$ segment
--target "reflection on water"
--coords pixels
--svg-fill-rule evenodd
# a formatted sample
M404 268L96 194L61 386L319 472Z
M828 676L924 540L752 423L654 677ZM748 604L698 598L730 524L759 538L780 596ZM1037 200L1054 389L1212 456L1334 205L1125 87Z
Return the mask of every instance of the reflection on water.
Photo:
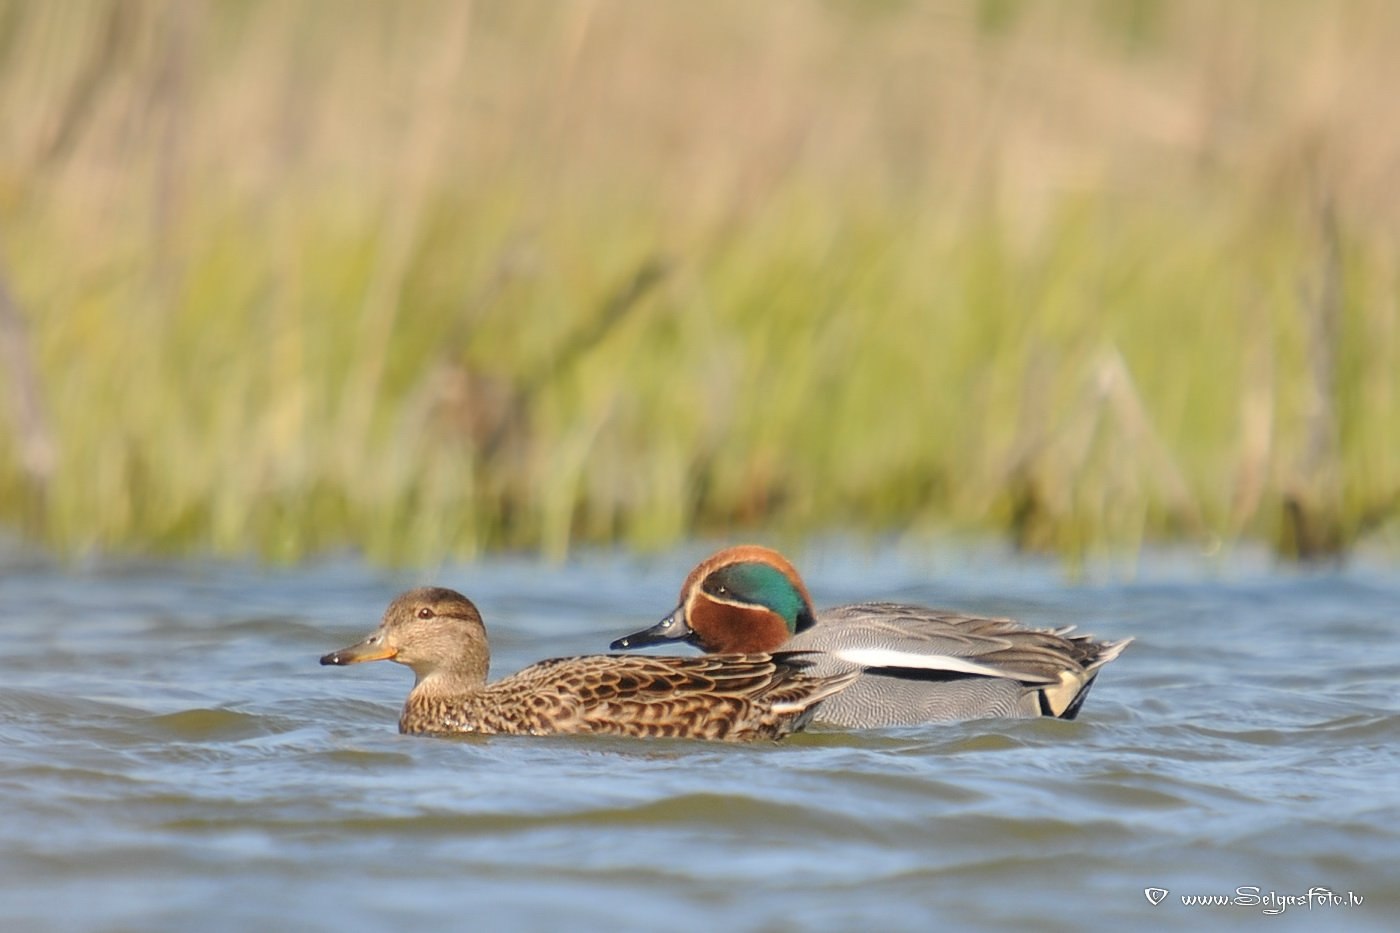
M866 733L816 732L781 743L735 747L588 737L417 739L393 731L411 673L391 664L328 671L317 657L365 633L398 589L430 580L466 591L485 613L499 674L549 655L589 652L665 614L701 546L653 560L594 554L560 567L514 558L397 577L346 561L275 573L239 565L110 563L64 569L13 549L0 557L0 606L8 661L0 695L0 929L353 930L390 927L550 929L909 929L943 925L1055 930L1114 926L1393 929L1400 918L1400 721L1395 640L1400 577L1379 562L1310 575L1243 563L1205 565L1164 555L1140 564L1136 581L1067 585L1056 567L992 552L823 546L799 557L819 604L878 597L931 602L1139 640L1101 676L1079 721L988 721ZM1230 895L1241 885L1259 889L1258 902L1186 907L1179 896ZM1365 897L1360 907L1291 899L1318 887ZM1149 886L1169 890L1155 907L1143 893Z

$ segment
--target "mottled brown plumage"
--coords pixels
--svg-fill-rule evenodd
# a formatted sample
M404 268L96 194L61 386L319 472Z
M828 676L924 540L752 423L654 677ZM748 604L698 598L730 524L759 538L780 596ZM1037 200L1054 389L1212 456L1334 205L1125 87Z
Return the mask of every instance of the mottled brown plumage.
M584 733L725 740L776 739L804 726L821 700L843 689L855 676L814 677L804 672L809 662L799 653L662 657L631 655L588 656L545 660L494 683L487 684L489 657L485 629L478 610L465 596L444 588L419 588L400 595L388 608L379 627L365 641L322 657L321 664L340 665L388 658L413 668L417 677L398 724L403 733L567 734Z

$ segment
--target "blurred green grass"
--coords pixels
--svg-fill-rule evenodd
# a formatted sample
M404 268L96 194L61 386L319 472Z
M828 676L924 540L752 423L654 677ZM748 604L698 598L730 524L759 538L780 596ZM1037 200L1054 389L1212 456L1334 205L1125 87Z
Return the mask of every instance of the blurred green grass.
M825 529L1005 532L1023 546L1075 556L1183 537L1208 549L1249 537L1301 556L1329 555L1367 534L1395 542L1400 470L1399 203L1393 196L1400 126L1389 89L1400 86L1400 7L1385 3L771 3L176 3L38 4L0 3L0 272L14 301L5 327L7 430L0 431L0 520L60 549L255 552L281 561L351 545L382 561L418 563L508 546L560 554L581 541L659 547L692 534L773 539Z

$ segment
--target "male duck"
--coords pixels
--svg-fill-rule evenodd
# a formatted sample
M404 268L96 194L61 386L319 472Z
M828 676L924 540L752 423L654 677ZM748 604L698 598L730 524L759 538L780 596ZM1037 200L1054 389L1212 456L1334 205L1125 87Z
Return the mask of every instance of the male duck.
M1070 633L1072 627L1050 630L1028 629L1009 619L981 617L931 608L878 602L841 606L814 613L806 587L792 564L776 551L758 545L723 549L695 567L682 586L679 606L656 626L613 641L612 650L683 640L711 653L798 650L819 653L811 671L819 675L860 674L854 684L824 702L816 714L816 722L848 727L868 728L987 717L1032 718L1041 716L1075 719L1100 667L1115 659L1132 639L1103 642Z
M389 659L412 667L417 678L398 723L402 733L568 734L589 733L727 740L776 739L805 726L819 703L855 678L840 673L816 677L807 672L811 661L793 653L673 657L599 655L545 660L488 686L489 649L483 622L475 605L462 594L446 588L418 588L402 594L390 604L378 628L362 642L321 657L323 666Z

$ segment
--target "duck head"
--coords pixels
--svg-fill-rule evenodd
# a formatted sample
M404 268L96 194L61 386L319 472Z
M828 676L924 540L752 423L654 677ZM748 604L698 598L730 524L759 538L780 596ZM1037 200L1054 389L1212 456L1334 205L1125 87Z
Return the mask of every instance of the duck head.
M698 565L688 576L682 588L678 607L657 625L616 640L610 646L614 651L665 643L683 641L708 652L745 653L774 651L816 622L809 594L794 566L778 552L765 547L749 545L723 549Z
M392 660L412 668L420 685L429 679L449 681L464 687L485 684L489 666L489 651L483 622L475 605L462 594L446 588L424 587L404 592L389 605L378 628L361 642L328 654L319 659L322 665L345 665L377 660Z

